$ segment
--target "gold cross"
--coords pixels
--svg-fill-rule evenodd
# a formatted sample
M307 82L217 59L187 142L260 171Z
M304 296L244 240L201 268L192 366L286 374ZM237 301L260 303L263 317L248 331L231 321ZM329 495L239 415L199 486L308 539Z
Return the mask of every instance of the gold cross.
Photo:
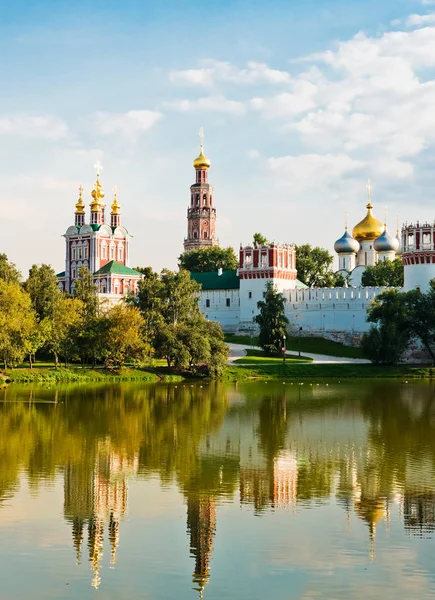
M94 166L95 171L96 169L97 178L99 177L102 170L103 170L103 166L101 164L99 160L98 160Z
M199 136L201 140L201 145L202 145L204 137L204 130L202 126L199 131Z
M373 188L371 184L370 178L369 178L366 186L368 193L368 197L369 203L371 200L371 194L373 190Z

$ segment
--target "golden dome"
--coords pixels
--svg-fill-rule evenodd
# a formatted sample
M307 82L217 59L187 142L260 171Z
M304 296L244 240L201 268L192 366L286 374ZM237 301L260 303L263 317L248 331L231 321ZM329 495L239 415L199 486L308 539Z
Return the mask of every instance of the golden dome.
M98 175L92 193L93 200L90 205L91 209L95 211L100 209L104 204L102 201L105 195Z
M203 146L201 143L200 149L200 153L198 157L193 161L193 165L196 170L200 170L207 169L210 167L210 161L203 153Z
M116 215L120 214L120 208L121 208L118 202L117 195L117 189L115 186L114 191L114 193L113 202L111 206L111 214Z
M76 206L76 214L84 214L85 212L85 204L84 204L82 196L83 188L81 185L79 188L79 197L77 202L75 206Z
M372 241L376 239L381 236L384 230L384 225L378 220L373 216L372 211L373 205L369 202L366 207L367 209L367 214L365 218L361 221L353 228L352 237L356 239L358 242L365 241Z

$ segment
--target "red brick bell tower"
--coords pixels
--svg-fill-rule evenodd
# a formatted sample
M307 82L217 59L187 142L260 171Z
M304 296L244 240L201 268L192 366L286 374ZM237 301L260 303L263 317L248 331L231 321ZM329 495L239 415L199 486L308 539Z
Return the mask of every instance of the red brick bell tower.
M208 182L208 170L210 166L210 160L203 155L203 130L201 127L200 134L201 141L200 148L200 155L192 162L196 172L196 182L190 187L191 195L191 201L187 212L188 230L187 237L184 241L184 250L187 251L219 245L215 230L216 220L216 210L213 206L213 187Z

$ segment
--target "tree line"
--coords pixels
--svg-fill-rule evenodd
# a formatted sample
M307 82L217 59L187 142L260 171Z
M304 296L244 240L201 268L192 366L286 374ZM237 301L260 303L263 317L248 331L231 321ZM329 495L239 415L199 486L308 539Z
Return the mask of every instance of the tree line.
M144 276L140 282L138 294L114 305L100 303L90 270L84 267L80 268L72 296L59 290L56 274L49 265L32 265L27 279L23 282L19 271L5 254L0 254L0 357L6 369L22 362L27 357L31 368L37 354L51 356L56 367L61 363L67 366L72 362L95 366L102 363L106 368L118 368L131 361L141 365L156 357L165 358L168 366L198 374L217 376L222 373L226 363L228 352L220 325L206 321L198 306L200 286L191 279L187 271L174 272L164 269L159 275L150 268L140 269Z
M367 309L367 321L372 323L369 331L363 335L361 344L364 354L374 363L392 365L399 362L412 343L420 344L428 353L435 364L435 280L431 280L428 292L424 293L418 290L402 292L396 289L387 290L375 298Z

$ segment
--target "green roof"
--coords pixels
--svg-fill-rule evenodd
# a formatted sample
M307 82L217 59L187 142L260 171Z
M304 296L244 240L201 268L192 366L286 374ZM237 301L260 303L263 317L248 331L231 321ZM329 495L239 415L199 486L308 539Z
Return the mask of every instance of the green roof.
M308 286L297 279L296 280L295 285L296 289L309 289Z
M113 260L112 260L95 272L94 275L107 274L112 273L110 274L124 275L137 276L141 276L140 272L125 266Z
M65 277L65 271L62 272L57 274L56 277L60 278Z
M202 290L206 291L211 290L223 290L240 289L240 281L236 270L224 270L220 276L217 271L209 272L195 272L191 273L191 278L202 286Z

